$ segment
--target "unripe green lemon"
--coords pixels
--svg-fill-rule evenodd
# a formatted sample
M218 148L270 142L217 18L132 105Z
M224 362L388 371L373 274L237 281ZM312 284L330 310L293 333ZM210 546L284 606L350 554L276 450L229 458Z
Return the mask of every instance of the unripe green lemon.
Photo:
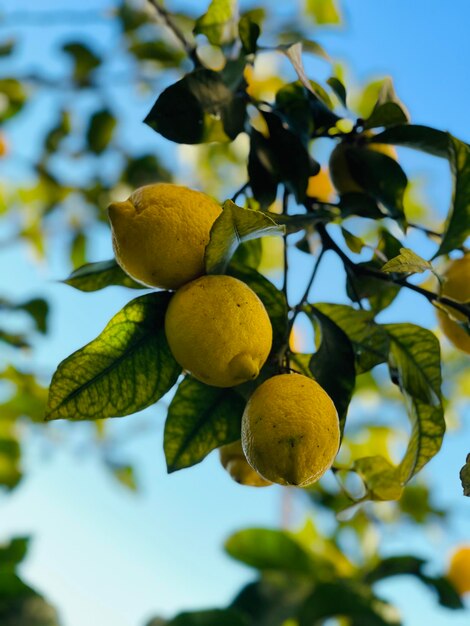
M341 142L335 147L330 156L329 164L331 180L339 194L354 193L364 192L364 188L355 180L351 172L347 159L347 151L353 147L360 147L365 150L371 150L379 152L396 160L397 156L395 148L389 144L369 143L362 146L356 146L355 144L347 142Z
M330 397L316 381L299 374L281 374L268 379L259 386L248 401L242 419L242 446L248 463L265 479L275 483L304 487L318 480L331 466L339 448L340 436L339 420L336 409Z
M212 225L222 210L219 204L205 194L182 186L165 183L158 183L139 188L131 194L128 200L111 204L108 209L112 230L113 244L116 260L126 273L136 280L146 285L168 289L176 289L204 273L204 254Z
M248 463L243 452L240 439L234 442L223 446L219 449L220 460L222 465L230 475L233 480L239 484L257 487L269 486L271 483L262 478Z
M223 275L206 275L180 288L172 298L168 307L165 320L165 331L170 348L175 358L182 367L203 383L218 387L231 387L256 378L271 349L272 341L272 326L264 305L251 288L241 281L232 277Z
M470 254L467 254L460 258L453 260L448 266L443 275L444 281L441 291L441 295L446 296L462 303L470 302ZM452 344L459 349L470 354L470 335L454 320L445 313L445 311L437 310L437 316L439 325L443 332ZM463 322L467 319L465 315L450 307L445 307L453 317Z

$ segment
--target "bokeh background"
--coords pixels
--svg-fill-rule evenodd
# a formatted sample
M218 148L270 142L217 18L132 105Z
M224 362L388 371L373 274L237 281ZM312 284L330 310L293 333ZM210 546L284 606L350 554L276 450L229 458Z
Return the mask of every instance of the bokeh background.
M188 68L172 38L167 59L141 44L168 37L159 25L126 30L121 4L115 0L81 0L80 4L57 0L0 0L0 47L16 41L13 51L0 57L0 113L4 115L13 87L1 81L14 76L25 93L15 96L23 110L1 123L2 156L0 160L0 294L10 302L22 303L34 298L46 298L50 308L47 334L36 333L26 313L1 306L2 326L11 334L27 336L30 347L17 348L3 341L0 364L3 369L1 393L4 403L16 393L43 403L43 388L23 389L8 368L35 375L36 385L47 386L57 363L96 336L110 319L135 293L119 286L87 294L61 283L75 265L112 258L110 234L104 213L108 200L126 198L129 189L155 176L200 188L225 200L244 182L243 160L248 146L243 136L229 150L172 145L141 123L159 92ZM121 626L142 625L153 615L169 616L185 608L223 606L253 575L249 569L228 559L222 549L225 538L235 530L248 526L299 528L309 515L322 530L334 523L324 511L315 510L305 495L275 487L261 490L239 487L224 473L214 452L199 466L167 476L162 445L166 397L159 404L133 417L106 421L105 425L58 423L46 426L20 417L14 429L21 441L23 478L14 490L0 493L0 541L20 534L34 537L20 573L58 608L64 626L91 624ZM367 84L389 74L413 121L446 130L470 142L469 117L470 5L464 0L443 4L437 0L341 1L338 5L342 15L341 25L317 25L298 1L270 3L271 20L263 33L267 44L277 31L302 29L329 52L359 106ZM381 503L373 514L381 518L380 551L385 555L409 551L430 560L435 572L445 569L451 547L470 540L468 502L462 496L458 473L470 448L469 367L443 342L450 377L455 374L454 383L447 385L449 432L441 452L424 471L434 510L447 510L446 518L433 514L419 528L405 518L396 524L390 505ZM440 228L450 202L450 177L446 162L399 149L399 160L413 181L407 210L430 227ZM406 625L465 626L470 622L470 608L455 613L437 606L430 592L407 578L381 583L380 593L399 607ZM369 388L353 404L349 425L369 420L406 425L406 418ZM435 330L436 322L431 306L413 294L401 294L381 321L411 321ZM313 296L318 301L345 302L343 270L336 259L328 257L321 269ZM254 70L269 92L272 76L294 81L293 70L276 53L266 53ZM292 249L290 293L293 302L303 290L311 259ZM87 134L92 114L104 110L104 147L93 147ZM206 10L206 1L167 1L166 9L196 17ZM265 245L264 270L273 281L279 281L277 244ZM331 65L314 57L306 57L307 71L320 82L331 76ZM77 41L91 52L90 80L72 49L63 47ZM435 245L419 233L409 238L417 251L430 257ZM313 341L301 321L297 331L306 343ZM321 145L317 156L326 163L328 146ZM241 1L241 10L264 4ZM145 10L145 1L133 3Z

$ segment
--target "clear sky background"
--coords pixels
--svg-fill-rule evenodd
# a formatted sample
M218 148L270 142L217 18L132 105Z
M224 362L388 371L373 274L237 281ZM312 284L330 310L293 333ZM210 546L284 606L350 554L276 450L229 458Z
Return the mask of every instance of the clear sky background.
M169 616L180 610L225 605L252 576L250 570L230 560L221 550L224 539L236 529L253 525L275 527L281 523L281 487L257 490L238 486L221 470L215 453L197 467L168 476L165 471L162 444L164 405L147 409L145 422L139 415L111 422L110 433L121 442L120 453L137 464L141 490L136 496L118 486L86 444L92 425L60 423L53 426L58 445L52 447L39 433L29 437L26 447L26 479L14 493L0 499L0 540L26 532L35 538L23 574L59 608L65 626L140 626L155 613ZM463 140L470 141L469 107L470 5L466 0L443 3L436 0L342 0L346 26L342 29L323 29L313 34L334 58L346 61L355 80L361 82L375 76L392 75L397 91L410 110L413 121L448 130ZM52 303L51 334L36 341L35 359L46 380L60 360L95 337L109 320L134 294L118 287L88 295L56 282L69 272L60 240L50 250L48 264L38 265L21 245L0 250L0 291L21 299L45 293ZM469 449L470 427L448 435L442 451L426 470L438 500L456 512L445 534L433 527L419 533L407 527L387 530L383 553L411 550L433 561L436 571L441 571L449 548L456 543L470 540L468 499L463 500L457 473ZM62 62L54 49L57 34L83 36L102 49L112 50L113 30L105 25L22 25L27 36L17 64L34 62L36 68L59 74ZM399 606L406 626L469 626L470 610L455 613L439 608L428 591L408 580L383 583L379 591ZM399 153L404 167L422 179L427 199L434 211L443 216L449 201L449 178L445 163L405 151ZM183 152L173 150L140 122L152 103L152 94L135 104L128 124L119 130L122 140L154 148L165 146L167 160L176 159L180 171L184 171ZM25 156L34 152L34 138L43 131L40 122L54 102L32 101L28 115L13 122L8 131L13 151ZM387 314L386 321L410 321L434 328L433 310L413 295L404 294ZM342 301L343 290L332 278L343 274L339 265L333 258L322 267L314 293L317 300ZM58 0L0 0L0 15L15 10L69 9L71 3ZM92 253L94 260L109 259L112 254L109 232L104 227L94 235ZM111 0L81 0L76 9L112 7ZM22 175L13 159L0 170L2 178ZM205 3L167 1L168 9L198 5L202 11ZM300 523L306 509L301 498L295 504L294 521ZM296 272L291 295L303 290L301 276ZM299 5L292 1L287 8L278 3L281 17ZM124 97L125 84L110 95ZM6 22L0 33L16 30ZM323 65L318 69L324 79L328 73ZM12 71L2 62L0 73ZM294 268L301 256L293 255ZM241 8L253 5L242 1Z

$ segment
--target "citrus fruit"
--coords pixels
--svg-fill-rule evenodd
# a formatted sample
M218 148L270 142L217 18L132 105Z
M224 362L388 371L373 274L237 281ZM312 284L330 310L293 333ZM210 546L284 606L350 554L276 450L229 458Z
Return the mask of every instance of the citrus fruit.
M133 278L146 285L174 290L204 273L204 254L212 225L221 211L221 206L204 193L182 186L166 183L158 183L141 187L132 193L128 200L111 204L108 209L112 230L113 244L116 260L123 270Z
M308 185L306 193L307 196L315 198L321 202L330 202L333 200L335 193L335 189L333 185L328 171L326 168L322 167L320 171L317 175L309 177L308 181Z
M219 448L220 462L233 479L240 484L257 487L269 486L271 484L259 475L248 463L243 452L240 439L234 442L223 446Z
M272 329L270 320L262 302L250 287L238 279L223 275L206 275L180 288L171 300L166 314L165 327L168 343L175 358L182 367L203 383L218 387L231 387L256 378L270 351L272 343Z
M320 478L331 466L339 448L340 432L337 412L333 403L329 396L317 382L301 374L280 374L267 380L260 385L249 399L242 418L242 447L248 462L257 472L267 480L284 485L307 486Z
M369 143L360 145L343 141L336 146L331 153L329 161L330 175L334 186L339 194L364 192L363 188L354 178L350 169L347 157L348 150L352 148L361 148L365 150L370 150L378 152L396 160L397 156L395 148L389 144ZM371 133L365 133L366 136L371 136Z
M454 551L451 557L447 576L459 593L462 594L470 592L470 546L461 546Z
M470 254L467 254L462 257L451 262L443 274L444 280L441 290L441 295L448 297L463 303L470 301ZM437 314L438 322L441 329L452 344L459 349L470 354L470 335L453 319L443 311L438 309ZM451 307L448 306L444 308L457 320L464 321L467 319L465 315L457 311Z

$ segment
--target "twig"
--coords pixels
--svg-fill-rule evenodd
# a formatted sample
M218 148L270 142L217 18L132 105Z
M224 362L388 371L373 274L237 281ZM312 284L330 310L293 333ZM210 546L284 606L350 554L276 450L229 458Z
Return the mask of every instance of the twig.
M437 238L441 239L443 236L443 234L432 230L418 224L408 222L408 226L417 230L419 230L428 236Z
M328 233L324 224L317 224L317 230L325 248L330 249L336 252L343 262L344 266L357 275L362 275L369 276L382 281L399 285L422 295L431 303L438 303L450 307L463 314L470 320L470 310L469 306L455 301L449 298L437 294L421 287L408 282L406 278L399 278L369 266L354 263L335 242Z
M195 46L188 41L183 33L173 20L169 12L160 5L157 0L147 0L155 10L158 16L173 33L184 49L186 54L192 61L196 67L200 67L200 61L197 55L197 50Z
M314 264L313 270L310 278L304 293L299 302L293 309L294 313L288 325L289 329L289 336L292 329L296 319L302 308L308 301L308 297L316 276L322 259L326 250L323 246Z
M242 194L249 188L250 184L251 183L247 182L242 186L235 192L231 198L231 201L235 203L238 197Z
M282 291L285 297L286 302L288 306L288 254L288 250L287 231L283 235L283 280ZM285 341L285 350L283 355L285 358L285 364L286 368L290 369L290 349L289 345L290 331L291 327L288 325ZM282 214L287 216L288 212L289 193L286 187L284 187L284 191L282 203Z

